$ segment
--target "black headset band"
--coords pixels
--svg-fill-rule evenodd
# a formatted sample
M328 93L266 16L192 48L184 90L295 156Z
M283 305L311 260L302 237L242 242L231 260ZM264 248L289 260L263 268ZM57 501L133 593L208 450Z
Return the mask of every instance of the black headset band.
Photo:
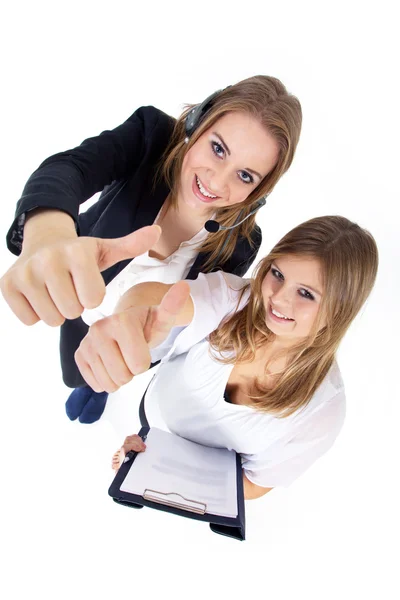
M201 103L192 108L188 114L185 120L185 128L187 137L190 137L200 124L206 114L213 104L215 99L225 88L218 90L210 95Z

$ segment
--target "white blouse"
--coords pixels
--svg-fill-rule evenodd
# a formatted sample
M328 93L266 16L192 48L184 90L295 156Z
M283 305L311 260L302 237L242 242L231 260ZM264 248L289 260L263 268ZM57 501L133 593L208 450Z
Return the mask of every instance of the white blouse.
M149 251L134 258L106 287L106 294L101 304L94 309L85 309L81 315L84 322L90 326L96 321L112 314L117 303L124 293L136 284L147 281L155 281L167 284L171 284L186 278L198 254L199 247L207 237L208 233L204 227L189 240L182 242L177 250L168 257L162 260L149 256ZM161 209L153 223L156 224L160 215Z
M344 386L336 361L307 405L288 417L280 418L248 406L229 403L224 398L225 388L234 365L220 363L213 359L210 345L205 338L216 328L226 315L235 311L240 288L249 281L231 274L217 273L200 274L195 281L188 281L195 308L193 321L186 327L174 328L166 341L151 352L152 361L161 360L158 370L147 389L145 407L151 425L163 428L204 445L233 449L241 454L243 468L249 480L262 487L288 486L332 446L343 424L345 415L345 401ZM246 290L238 309L246 304L250 293ZM155 421L151 417L152 413L158 416Z

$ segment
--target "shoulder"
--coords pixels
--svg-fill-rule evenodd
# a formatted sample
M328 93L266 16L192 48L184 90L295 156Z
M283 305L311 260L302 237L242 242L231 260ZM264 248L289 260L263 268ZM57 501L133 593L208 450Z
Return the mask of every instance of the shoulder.
M191 296L194 304L195 314L211 320L214 324L212 331L224 318L245 305L248 300L249 294L249 281L233 274L218 271L210 273L199 273L197 279L188 281L191 291ZM242 293L243 288L248 288Z
M220 274L222 284L225 288L227 295L233 300L238 299L239 295L245 287L247 292L244 296L247 303L250 291L250 285L251 279L246 278L230 273L226 273L220 270L219 274Z
M137 109L131 118L139 118L142 122L145 134L150 135L156 131L165 130L169 135L172 133L176 120L176 119L157 108L151 105L143 106Z
M344 384L338 363L335 358L333 363L325 378L326 384L329 384L333 392L337 392L341 391L344 395Z
M345 407L346 400L344 383L341 374L339 367L335 359L327 374L314 395L318 401L318 404L325 406L327 411L342 413Z
M188 352L192 347L205 339L210 333L216 329L223 320L237 310L238 304L239 308L248 301L245 292L239 304L240 292L248 281L234 275L219 271L205 274L200 272L196 280L186 280L190 287L190 293L193 303L193 316L191 321L175 338L168 352L163 358L164 362L175 356ZM152 354L152 359L154 362L156 354Z
M260 227L256 223L250 234L250 240L245 237L240 235L237 242L236 247L249 256L252 255L256 255L262 242L262 231Z
M233 252L226 262L222 265L222 269L226 272L240 276L244 276L256 258L262 242L262 235L261 228L256 224L251 233L251 243L246 237L240 236L233 251Z
M316 407L331 401L338 397L345 399L345 391L344 384L339 367L335 358L329 370L323 380L315 391L312 397L312 402L316 409Z
M249 286L250 280L236 275L219 270L211 273L199 273L197 279L195 280L188 281L192 291L198 293L203 296L213 299L218 298L218 303L236 300L243 289L244 288Z
M322 382L315 392L306 408L304 412L304 424L309 426L313 438L321 436L334 439L342 427L346 416L346 398L344 385L339 368L335 359L333 364Z
M259 225L255 224L255 226L253 230L251 235L253 243L254 243L257 248L258 249L262 242L262 231Z

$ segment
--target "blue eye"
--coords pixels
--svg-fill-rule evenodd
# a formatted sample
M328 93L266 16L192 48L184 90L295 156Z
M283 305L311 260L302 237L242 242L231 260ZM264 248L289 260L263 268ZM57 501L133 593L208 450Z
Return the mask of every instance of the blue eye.
M211 144L212 150L215 155L219 158L223 158L224 154L225 156L225 151L222 145L215 141L212 141ZM254 183L254 179L250 174L245 171L240 171L238 175L238 176L240 180L241 181L246 184L250 184ZM248 179L243 178L241 175L242 175Z
M250 184L254 182L254 178L248 173L245 171L241 171L241 173L245 176L249 178L248 180L242 179L239 175L239 177L243 183Z
M224 152L225 153L224 149L221 144L218 143L214 141L212 142L211 143L212 149L215 155L219 157L223 156ZM222 152L222 154L219 153Z

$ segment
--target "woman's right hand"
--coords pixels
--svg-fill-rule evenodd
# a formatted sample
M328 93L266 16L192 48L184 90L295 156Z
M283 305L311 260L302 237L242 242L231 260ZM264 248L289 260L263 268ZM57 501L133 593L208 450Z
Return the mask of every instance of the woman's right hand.
M95 308L100 305L105 295L105 284L100 272L120 261L138 256L149 250L159 239L161 232L160 226L154 225L141 229L121 238L113 239L106 239L90 237L79 237L64 230L58 234L46 232L42 238L24 246L20 256L0 280L0 289L7 303L18 318L26 325L32 325L42 320L47 324L54 327L62 325L65 319L74 319L80 316L85 308Z
M112 461L112 467L116 472L123 463L125 458L126 454L131 451L138 452L142 452L146 450L146 446L142 439L139 435L135 434L127 437L126 438L123 445L113 456Z

